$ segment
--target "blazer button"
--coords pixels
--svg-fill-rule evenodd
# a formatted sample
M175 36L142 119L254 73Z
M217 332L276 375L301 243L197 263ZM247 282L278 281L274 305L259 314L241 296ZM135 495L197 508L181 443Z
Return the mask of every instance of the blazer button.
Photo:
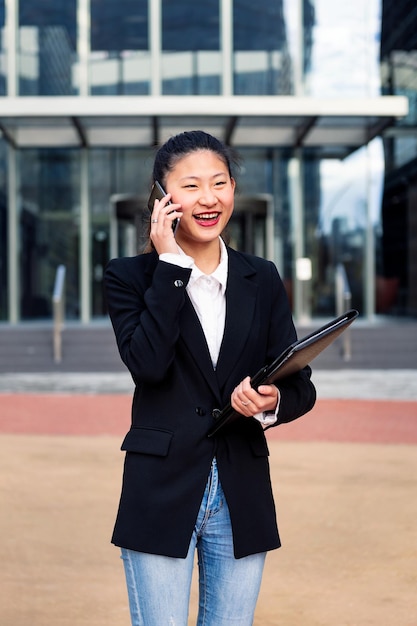
M196 407L195 412L196 410L197 415L202 416L206 415L206 411L201 407Z
M178 279L174 281L174 286L177 287L183 287L184 285L183 281Z

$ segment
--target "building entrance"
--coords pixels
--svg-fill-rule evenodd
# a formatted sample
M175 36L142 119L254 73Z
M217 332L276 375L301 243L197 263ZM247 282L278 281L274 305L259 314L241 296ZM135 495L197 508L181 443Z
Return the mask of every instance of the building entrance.
M235 249L273 260L273 205L271 196L265 195L238 197L235 202L235 209L225 234L225 239ZM119 194L111 197L112 211L110 234L110 257L137 255L145 247L148 235L149 213L146 205L147 199L139 196Z

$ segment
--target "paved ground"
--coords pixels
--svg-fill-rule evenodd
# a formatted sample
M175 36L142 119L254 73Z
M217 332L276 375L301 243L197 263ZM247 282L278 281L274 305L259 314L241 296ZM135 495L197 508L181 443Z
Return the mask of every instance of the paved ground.
M255 621L255 626L417 626L417 497L417 371L390 372L314 372L320 399L311 413L292 424L274 429L268 434L273 485L276 497L283 548L269 554ZM0 559L0 626L129 626L122 568L116 549L108 543L118 497L123 458L118 448L129 421L131 383L127 375L90 375L76 376L0 376ZM195 615L196 591L194 582L190 620L191 625Z
M320 398L338 398L406 400L417 400L417 370L410 369L378 370L341 370L333 371L316 369L313 378ZM78 374L70 373L10 374L4 373L0 374L0 393L61 393L90 394L131 394L133 387L129 373L116 373L86 373Z

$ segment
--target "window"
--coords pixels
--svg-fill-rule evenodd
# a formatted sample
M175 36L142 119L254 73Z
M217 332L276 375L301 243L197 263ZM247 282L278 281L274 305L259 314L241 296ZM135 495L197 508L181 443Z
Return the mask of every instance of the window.
M76 0L20 0L19 5L19 87L21 95L73 95L76 91L74 84L74 67L77 61L76 52Z
M179 0L174 3L169 0L162 0L162 63L163 93L167 95L218 95L221 91L221 80L222 68L220 46L219 0L208 0L203 3L197 3L193 0Z
M151 72L148 35L148 0L91 0L91 54L90 59L91 93L95 95L147 95L150 91L150 82Z

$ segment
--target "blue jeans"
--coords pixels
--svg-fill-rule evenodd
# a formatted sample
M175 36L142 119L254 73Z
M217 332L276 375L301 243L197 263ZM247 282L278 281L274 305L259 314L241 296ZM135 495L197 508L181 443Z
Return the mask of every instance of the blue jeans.
M232 531L228 507L218 477L217 467L214 459L192 537L187 557L182 559L149 554L122 549L128 592L132 626L187 626L191 583L195 551L197 547L199 574L199 609L197 626L251 626L258 597L266 553L261 553L238 559L234 559Z

